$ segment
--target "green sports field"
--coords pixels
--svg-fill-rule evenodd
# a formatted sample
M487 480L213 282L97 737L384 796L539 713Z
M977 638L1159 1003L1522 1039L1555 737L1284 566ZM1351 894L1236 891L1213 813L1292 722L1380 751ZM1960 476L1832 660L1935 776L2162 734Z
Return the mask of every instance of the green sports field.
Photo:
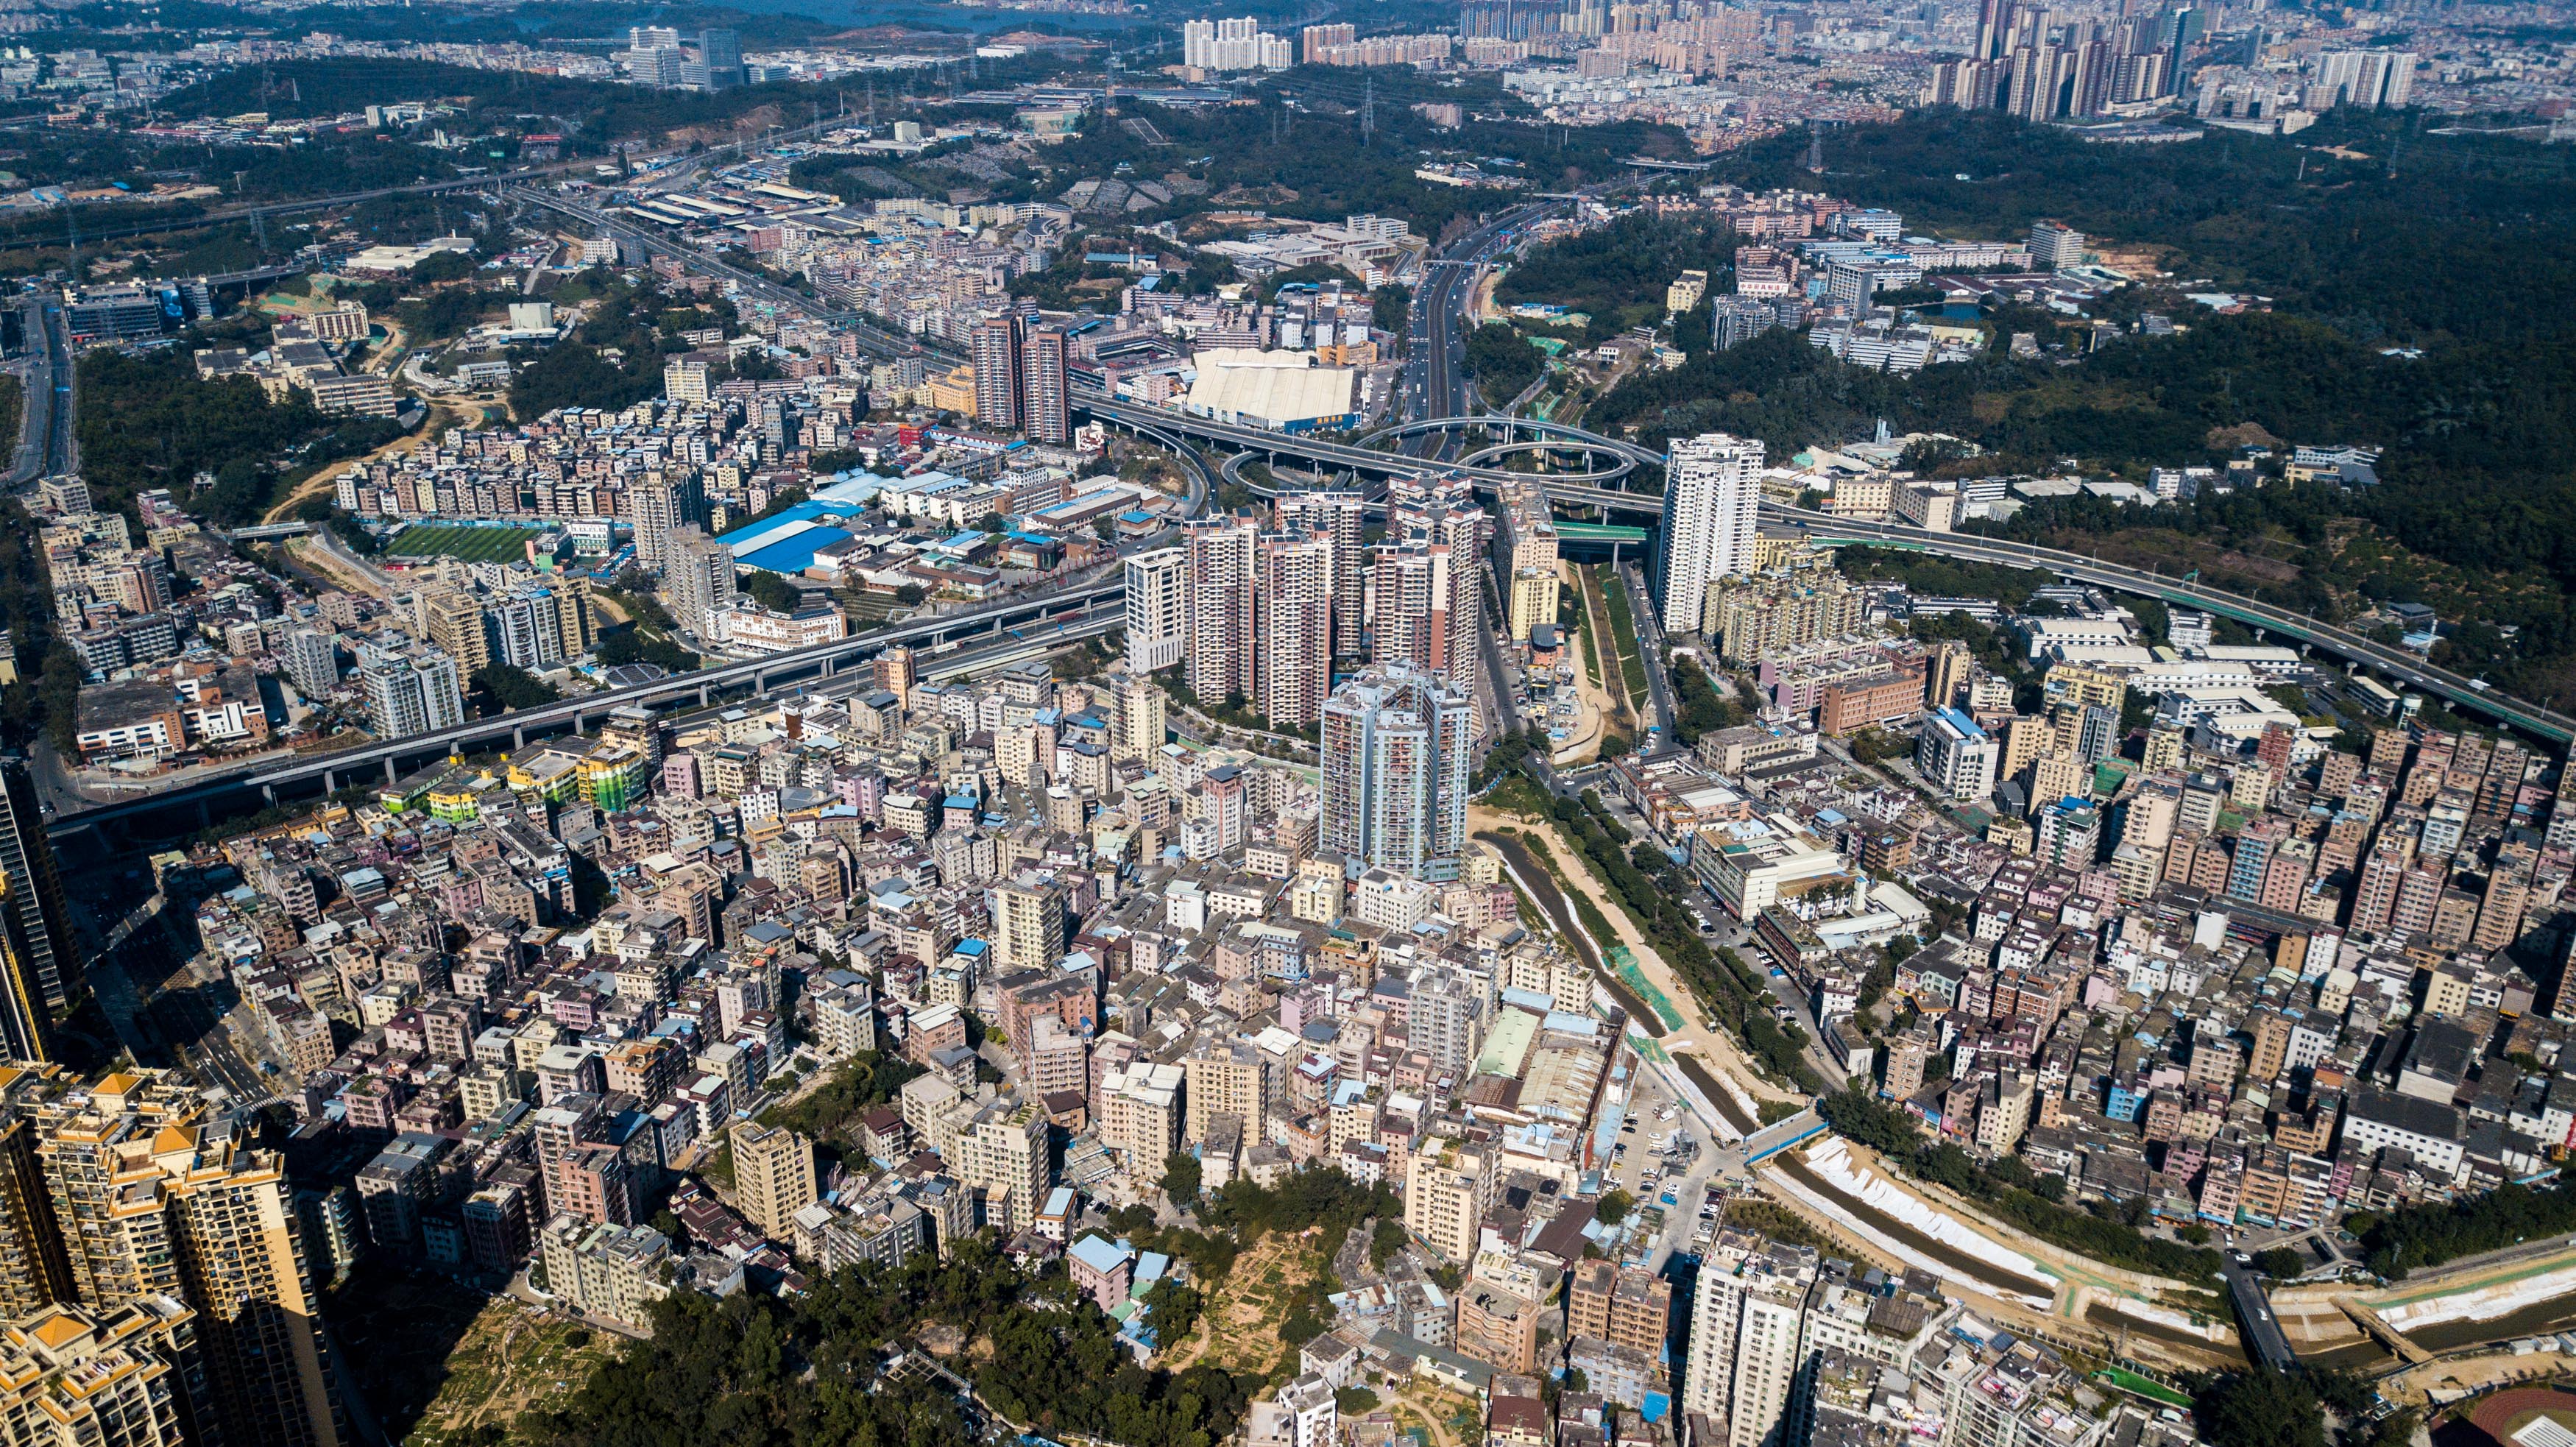
M524 558L526 541L538 535L543 529L502 527L469 527L449 525L417 525L405 530L386 548L389 558L448 556L467 561L506 561Z

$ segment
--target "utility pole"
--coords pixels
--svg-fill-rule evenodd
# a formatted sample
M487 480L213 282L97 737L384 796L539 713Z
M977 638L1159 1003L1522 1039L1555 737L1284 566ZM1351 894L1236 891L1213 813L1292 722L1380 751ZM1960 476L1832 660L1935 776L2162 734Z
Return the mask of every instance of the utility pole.
M1373 138L1374 125L1373 74L1366 78L1361 130L1364 145L1370 144Z

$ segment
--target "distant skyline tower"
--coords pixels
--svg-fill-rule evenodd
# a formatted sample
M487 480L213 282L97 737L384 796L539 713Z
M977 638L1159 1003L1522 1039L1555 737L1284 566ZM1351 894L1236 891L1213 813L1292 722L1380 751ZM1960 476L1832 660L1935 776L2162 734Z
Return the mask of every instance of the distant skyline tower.
M699 47L705 74L704 84L710 89L723 89L740 85L744 79L738 33L731 29L706 29L699 35Z

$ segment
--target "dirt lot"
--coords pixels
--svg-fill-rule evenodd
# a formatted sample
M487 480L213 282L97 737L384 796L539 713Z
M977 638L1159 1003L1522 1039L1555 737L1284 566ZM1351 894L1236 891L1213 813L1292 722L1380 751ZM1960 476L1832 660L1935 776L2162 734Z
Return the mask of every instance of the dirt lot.
M521 1412L579 1387L593 1365L614 1349L619 1337L536 1314L508 1298L495 1298L447 1359L448 1375L422 1414L409 1442L434 1444L483 1424L506 1425Z
M300 538L289 538L284 543L285 550L297 562L312 569L342 588L362 596L381 597L384 591L377 583L339 559L326 549Z
M2390 1400L2419 1407L2436 1398L2447 1403L2467 1394L2507 1385L2508 1389L2478 1402L2467 1415L2471 1423L2503 1443L2543 1412L2564 1424L2576 1428L2576 1396L2565 1390L2572 1360L2562 1353L2548 1352L2520 1356L2502 1352L2425 1364L2380 1381L2379 1388Z
M1578 626L1574 646L1579 656L1574 678L1579 708L1568 740L1554 749L1553 761L1561 765L1589 761L1597 757L1600 741L1620 720L1622 709L1605 689L1605 678L1595 676L1603 662L1592 652L1595 637L1588 608L1583 622ZM1559 562L1561 584L1576 587L1578 599L1588 600L1591 592L1583 584L1583 573L1571 563ZM1615 655L1607 662L1615 672Z
M390 456L407 452L423 443L440 437L449 427L474 424L476 414L443 399L428 399L431 417L417 430L396 438L364 456L328 465L273 504L261 520L266 524L290 520L297 508L312 498L332 495L340 476L352 467L368 465Z
M1381 1391L1382 1399L1400 1432L1418 1427L1427 1434L1433 1447L1452 1447L1461 1440L1462 1432L1472 1426L1481 1434L1481 1419L1470 1399L1419 1377L1391 1396Z
M1632 734L1637 726L1634 712L1626 693L1626 683L1599 578L1593 569L1573 567L1585 611L1577 643L1588 648L1585 684L1598 690L1586 698L1604 712L1605 727ZM1593 686L1590 669L1598 669L1599 683Z
M1179 1348L1164 1365L1175 1371L1202 1360L1238 1372L1270 1372L1288 1351L1278 1335L1299 1286L1330 1268L1316 1237L1273 1232L1237 1259L1232 1271L1211 1292L1197 1338Z
M394 1277L362 1270L336 1292L329 1310L337 1349L345 1354L389 1438L419 1446L442 1443L481 1423L504 1425L519 1412L578 1386L593 1364L617 1348L621 1338L534 1313L522 1303L430 1277Z

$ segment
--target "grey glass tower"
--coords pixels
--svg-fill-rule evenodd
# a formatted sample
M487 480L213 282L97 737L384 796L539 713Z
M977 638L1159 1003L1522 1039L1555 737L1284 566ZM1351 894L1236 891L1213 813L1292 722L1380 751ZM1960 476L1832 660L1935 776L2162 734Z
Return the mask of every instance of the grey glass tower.
M5 933L5 956L0 963L0 1043L14 1058L49 1059L53 1018L67 1008L79 985L80 965L74 950L65 899L30 775L22 760L0 760L0 887L0 927Z

